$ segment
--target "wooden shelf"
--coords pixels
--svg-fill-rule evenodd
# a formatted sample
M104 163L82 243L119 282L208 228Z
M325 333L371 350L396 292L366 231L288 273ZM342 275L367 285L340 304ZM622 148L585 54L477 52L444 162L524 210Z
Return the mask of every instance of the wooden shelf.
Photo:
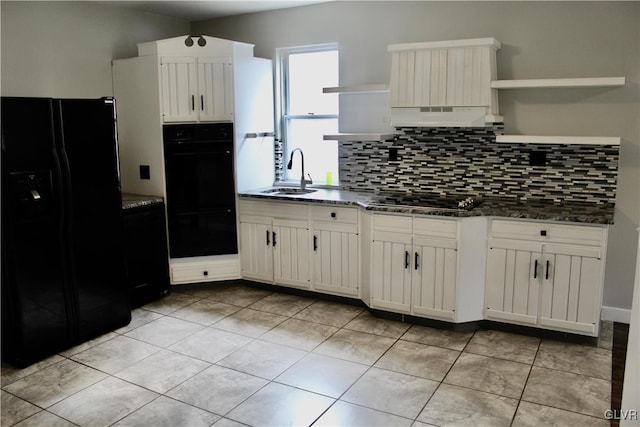
M332 87L327 87L323 88L323 93L356 93L360 92L364 93L381 92L388 92L389 88L387 84L365 84L363 85L346 86Z
M381 141L393 138L393 133L386 134L374 133L341 133L343 134L324 135L323 140L346 141Z
M491 83L491 88L500 89L515 89L538 88L561 88L584 87L616 87L625 85L625 77L604 77L600 78L573 78L551 79L534 79L512 80L493 80Z
M620 145L620 137L597 137L575 136L547 136L525 135L496 135L496 143L516 143L549 144L569 144L592 145Z

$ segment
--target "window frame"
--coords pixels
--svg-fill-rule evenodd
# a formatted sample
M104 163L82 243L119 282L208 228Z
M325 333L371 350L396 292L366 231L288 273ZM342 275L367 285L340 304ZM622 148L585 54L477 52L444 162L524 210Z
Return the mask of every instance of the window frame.
M283 166L289 161L286 158L288 151L288 127L287 122L292 119L307 119L311 120L320 119L338 119L339 114L307 114L303 115L297 114L288 114L289 108L289 95L288 91L289 69L288 63L290 55L305 53L309 53L331 51L337 51L339 56L338 42L328 43L280 48L276 48L276 56L275 85L277 100L275 107L275 128L277 137L282 143ZM278 183L289 184L299 183L299 178L294 178L288 177L288 171L285 166L283 171L282 180ZM322 185L314 184L313 187L327 187L334 188L339 186L339 179L335 185Z

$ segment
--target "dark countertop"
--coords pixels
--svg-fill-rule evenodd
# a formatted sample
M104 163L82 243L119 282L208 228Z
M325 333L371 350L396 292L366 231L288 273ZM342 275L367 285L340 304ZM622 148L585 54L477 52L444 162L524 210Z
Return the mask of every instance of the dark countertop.
M164 203L163 198L158 196L143 195L128 193L122 193L122 209L125 210L145 206Z
M380 196L374 193L355 192L346 190L328 189L318 189L314 193L302 194L283 194L263 193L270 188L264 188L239 193L240 198L254 198L275 200L309 202L327 204L334 204L355 205L371 211L454 217L462 218L466 217L485 216L569 222L597 224L613 224L614 214L614 205L577 202L558 203L550 200L537 199L523 200L516 198L484 197L480 205L469 211L448 209L444 210L414 206L385 205L380 203Z

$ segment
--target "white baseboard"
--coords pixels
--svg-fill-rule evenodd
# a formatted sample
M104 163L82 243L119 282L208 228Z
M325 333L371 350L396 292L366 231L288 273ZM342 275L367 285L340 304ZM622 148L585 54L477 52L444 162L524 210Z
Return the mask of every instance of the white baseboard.
M631 319L631 310L614 307L603 306L601 312L601 320L613 321L616 322L629 324Z

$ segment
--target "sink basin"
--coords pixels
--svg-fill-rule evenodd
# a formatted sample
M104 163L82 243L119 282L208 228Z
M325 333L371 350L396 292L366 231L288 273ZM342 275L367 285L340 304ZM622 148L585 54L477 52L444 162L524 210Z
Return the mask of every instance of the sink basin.
M275 188L264 191L263 192L263 193L268 194L306 194L311 193L316 191L318 190L312 189L304 189L292 187L278 187L280 188Z

